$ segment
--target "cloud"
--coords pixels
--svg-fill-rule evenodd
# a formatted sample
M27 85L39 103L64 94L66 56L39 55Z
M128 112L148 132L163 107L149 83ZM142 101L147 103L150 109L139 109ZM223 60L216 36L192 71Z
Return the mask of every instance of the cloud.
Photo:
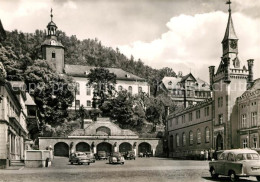
M128 56L132 55L136 58L140 58L147 64L153 67L163 67L167 66L172 68L176 71L182 71L185 73L191 71L201 78L208 80L208 66L213 65L218 66L222 52L222 47L221 42L223 38L226 27L228 16L227 14L220 11L214 12L201 14L197 14L193 16L183 15L172 17L166 25L168 29L168 31L164 33L157 39L150 42L144 42L140 41L134 42L128 45L122 45L118 46L121 52ZM260 24L258 19L253 19L240 13L235 13L232 15L234 24L239 39L239 55L242 61L242 64L246 64L246 60L250 58L256 58L256 67L259 66L260 54L258 50L260 50L260 36L258 32L259 30Z

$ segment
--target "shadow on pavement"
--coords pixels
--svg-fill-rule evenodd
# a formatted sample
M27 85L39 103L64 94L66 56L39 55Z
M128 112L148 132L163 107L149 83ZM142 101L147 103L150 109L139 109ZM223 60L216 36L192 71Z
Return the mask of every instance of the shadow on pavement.
M204 179L208 181L212 181L225 182L230 182L230 181L229 177L220 177L216 179L214 179L211 177L201 177ZM248 179L242 178L244 179L239 178L241 179L237 180L239 182L243 182L241 181L246 182L251 182L253 181Z

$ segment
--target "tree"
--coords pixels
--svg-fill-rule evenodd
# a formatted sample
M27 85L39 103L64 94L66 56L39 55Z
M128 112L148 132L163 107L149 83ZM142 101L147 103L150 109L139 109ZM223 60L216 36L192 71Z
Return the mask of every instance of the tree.
M52 126L56 126L63 123L68 114L66 109L70 106L74 99L73 91L74 85L72 78L64 75L59 75L54 71L55 69L53 65L49 61L43 60L36 60L33 65L28 67L24 74L26 84L29 92L35 99L35 101L40 111L40 115L42 118L44 124L48 123Z
M81 123L81 129L84 129L84 119L87 117L89 117L89 112L85 109L83 105L82 104L78 110L77 109L77 114L76 114L79 119L80 117Z
M88 85L93 85L96 93L100 98L100 106L104 103L107 98L112 96L113 94L114 86L116 83L116 76L114 73L110 73L109 70L101 67L102 68L99 68L91 69L89 74L87 76L88 80ZM96 103L94 102L93 102L94 104Z

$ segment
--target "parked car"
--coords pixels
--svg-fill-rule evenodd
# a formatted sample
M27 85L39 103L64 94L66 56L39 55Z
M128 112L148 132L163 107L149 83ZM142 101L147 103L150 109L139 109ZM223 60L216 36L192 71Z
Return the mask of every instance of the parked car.
M106 152L104 151L98 151L97 156L96 154L96 159L99 160L103 159L107 160L108 158L108 156Z
M85 153L89 159L91 163L95 163L96 160L94 154L91 152L85 152Z
M134 161L136 157L135 156L135 152L133 151L129 151L125 153L124 157L126 160L130 159L130 160L134 159Z
M123 165L125 161L124 157L118 152L114 152L110 155L112 156L109 156L109 164L122 164Z
M231 181L235 181L239 179L239 177L244 177L255 176L257 179L257 181L260 181L260 159L259 155L255 150L247 149L234 149L232 150L226 150L220 154L217 160L212 160L214 161L209 162L209 170L211 174L212 178L216 178L220 175L222 175L229 176Z
M89 165L90 163L90 161L86 154L83 152L74 152L76 153L71 153L69 158L69 162L72 164L76 163L79 164L83 164L85 163Z

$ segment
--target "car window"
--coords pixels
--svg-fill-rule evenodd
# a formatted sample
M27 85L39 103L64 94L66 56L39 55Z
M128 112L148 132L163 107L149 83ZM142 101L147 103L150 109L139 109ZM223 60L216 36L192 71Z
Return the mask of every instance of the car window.
M250 153L248 154L246 154L247 161L248 160L259 160L259 155L258 154Z
M223 153L219 155L218 160L224 160L224 153Z
M245 154L238 154L236 158L238 162L239 161L242 160L246 160L246 159L244 155Z
M230 161L235 161L235 158L233 153L228 153L228 155L227 160Z

